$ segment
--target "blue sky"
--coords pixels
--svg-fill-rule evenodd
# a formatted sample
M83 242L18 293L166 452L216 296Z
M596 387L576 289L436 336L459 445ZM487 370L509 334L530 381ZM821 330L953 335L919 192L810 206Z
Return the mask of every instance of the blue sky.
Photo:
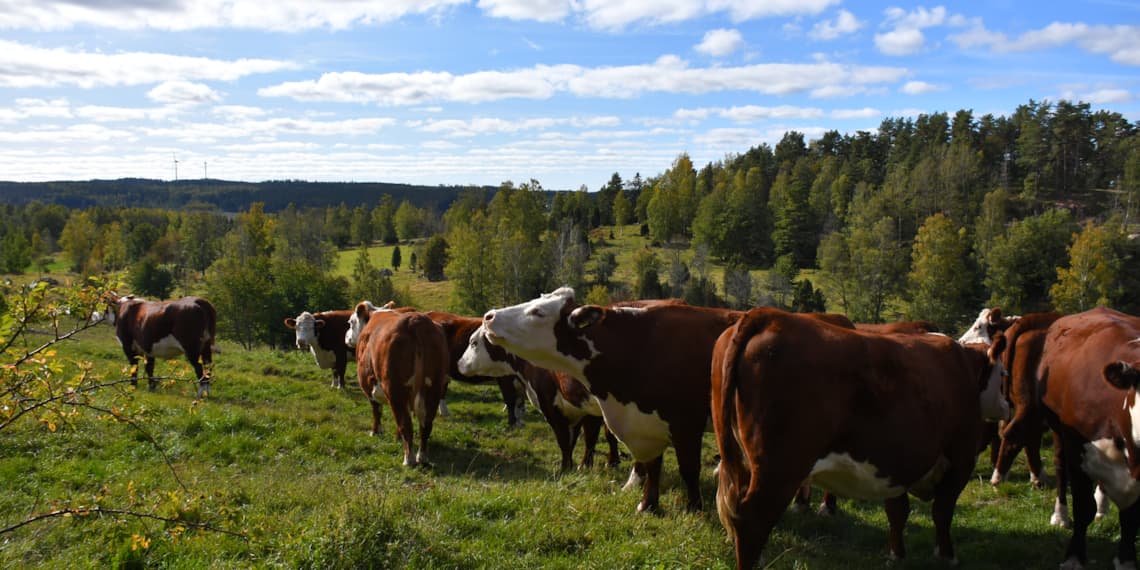
M975 115L1008 115L1031 99L1084 101L1140 121L1140 0L985 2L935 4L825 0L198 0L0 0L0 180L28 181L134 177L165 179L178 179L379 181L424 184L490 184L536 180L548 189L599 189L615 171L625 179L661 174L684 151L699 166L765 142L775 144L788 129L813 139L826 130L875 130L884 118L972 109Z

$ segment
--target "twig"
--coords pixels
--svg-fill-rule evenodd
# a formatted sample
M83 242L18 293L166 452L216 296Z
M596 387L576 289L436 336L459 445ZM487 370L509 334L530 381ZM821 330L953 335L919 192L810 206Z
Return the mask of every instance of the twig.
M155 520L170 523L181 524L202 530L220 533L236 537L248 542L250 537L242 533L215 527L207 523L188 521L151 514L121 509L111 509L95 506L93 507L71 507L59 509L35 515L22 521L0 529L0 535L14 531L27 525L47 519L70 516L86 516L91 514L134 517L140 519Z

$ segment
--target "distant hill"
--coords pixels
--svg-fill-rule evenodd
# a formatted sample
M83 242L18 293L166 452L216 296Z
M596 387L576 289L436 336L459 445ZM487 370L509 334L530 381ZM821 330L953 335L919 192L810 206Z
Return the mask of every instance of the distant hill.
M186 207L211 205L222 211L235 212L248 210L250 203L263 202L267 212L282 210L291 203L300 208L334 206L344 203L351 208L360 205L375 207L384 194L390 194L397 205L405 199L419 207L432 207L441 212L446 210L454 199L464 190L480 189L492 194L497 187L447 186L428 186L375 182L313 182L289 180L250 183L210 179L170 181L127 178L114 180L31 182L0 181L0 203L22 204L32 201L57 204L80 209L94 206L181 209Z

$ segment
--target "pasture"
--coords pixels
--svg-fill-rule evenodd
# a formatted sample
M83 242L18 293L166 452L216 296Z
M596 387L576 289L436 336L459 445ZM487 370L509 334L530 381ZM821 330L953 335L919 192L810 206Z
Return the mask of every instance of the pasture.
M157 374L172 377L155 392L131 391L132 406L146 411L149 437L130 427L83 414L52 432L30 417L0 433L0 526L6 527L52 508L52 500L157 513L167 517L201 521L245 536L178 528L178 524L137 518L121 522L95 515L48 519L0 535L0 567L319 568L732 568L732 548L714 513L713 436L706 434L701 484L707 511L686 514L672 451L666 454L661 515L634 514L637 492L621 492L630 464L627 457L618 472L601 467L558 475L558 450L549 428L531 405L523 428L508 431L496 387L451 383L448 399L452 416L438 420L432 435L431 469L404 469L390 414L386 409L382 437L369 439L370 413L349 366L350 388L340 392L329 388L329 372L317 368L309 352L253 350L222 342L210 399L195 404L193 374L184 360L159 361ZM995 491L988 483L991 468L984 454L958 506L953 532L959 560L967 569L1052 568L1060 562L1069 532L1047 526L1055 492L1030 488L1022 459L1015 464L1010 481ZM841 514L832 518L788 511L779 524L765 553L770 568L869 568L886 566L886 519L879 503L840 500ZM95 327L60 345L57 357L64 374L75 373L78 361L92 361L92 372L116 379L124 374L124 360L109 328ZM913 499L907 534L908 559L897 568L945 568L934 558L929 504ZM1118 529L1114 514L1090 527L1091 567L1109 567Z

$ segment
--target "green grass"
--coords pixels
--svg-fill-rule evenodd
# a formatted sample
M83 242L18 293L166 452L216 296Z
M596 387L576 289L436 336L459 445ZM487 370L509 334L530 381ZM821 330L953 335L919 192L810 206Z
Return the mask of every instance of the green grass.
M182 377L152 392L133 392L133 403L149 412L147 428L163 448L189 490L179 491L161 455L136 430L86 415L53 434L31 418L0 433L0 526L51 508L53 499L71 499L81 504L104 492L103 507L126 507L162 513L172 504L171 491L217 526L246 534L248 541L217 533L190 531L174 539L164 523L91 517L54 518L0 536L0 567L99 568L136 562L159 568L731 568L733 553L713 510L715 483L711 475L714 440L706 435L701 485L708 511L689 515L671 452L666 456L661 516L634 514L638 494L619 491L630 462L617 472L601 468L557 476L558 450L549 429L532 408L522 429L508 431L496 387L450 384L451 417L438 420L432 439L433 469L403 468L391 416L386 414L381 438L368 438L369 409L358 389L328 389L329 374L316 368L309 353L243 349L225 342L216 358L214 392L207 402L195 406L189 366L179 361L160 362L157 373ZM968 568L1047 568L1059 564L1069 532L1048 527L1054 494L1030 489L1022 463L1016 464L1012 480L996 492L988 483L989 468L983 460L959 504L954 529L958 557ZM773 568L865 568L885 565L886 521L879 503L840 500L841 514L833 519L789 511L781 521L766 551ZM98 372L114 378L124 366L110 330L99 326L60 346L60 362L90 359ZM929 505L913 499L904 568L945 568L934 557ZM1118 527L1114 516L1091 526L1090 555L1102 565L1112 558ZM150 539L148 549L132 550L134 535Z

